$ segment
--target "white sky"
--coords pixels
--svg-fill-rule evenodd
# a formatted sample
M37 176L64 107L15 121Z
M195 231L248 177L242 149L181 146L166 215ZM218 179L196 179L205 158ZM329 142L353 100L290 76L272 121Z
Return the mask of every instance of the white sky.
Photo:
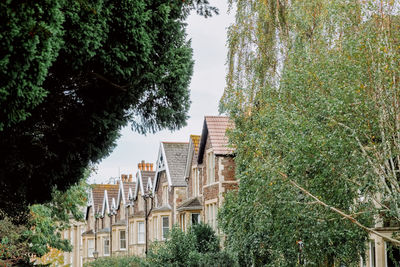
M105 158L98 166L98 170L89 179L89 183L107 183L110 177L117 177L121 174L135 174L137 169L137 165L141 160L145 160L146 162L155 163L158 153L159 145L160 141L181 141L188 142L190 134L195 134L200 135L202 130L204 115L218 115L218 104L223 92L225 86L226 64L225 66L227 52L226 41L226 35L228 26L234 22L234 12L227 13L227 1L223 0L211 1L213 5L219 8L220 14L206 19L194 13L187 20L188 25L187 30L188 36L192 41L192 47L194 51L194 55L195 65L190 87L192 102L186 127L174 132L166 131L162 131L154 135L150 134L144 136L132 131L129 126L123 129L121 138L117 142L117 146L109 157Z

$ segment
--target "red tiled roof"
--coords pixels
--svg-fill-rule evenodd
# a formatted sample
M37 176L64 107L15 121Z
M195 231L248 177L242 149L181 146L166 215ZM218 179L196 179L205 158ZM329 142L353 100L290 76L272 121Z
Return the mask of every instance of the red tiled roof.
M233 153L233 149L228 146L228 138L226 135L226 130L232 128L233 128L233 124L228 117L220 116L205 116L205 121L208 132L209 138L210 136L211 145L214 151L214 154L227 155Z

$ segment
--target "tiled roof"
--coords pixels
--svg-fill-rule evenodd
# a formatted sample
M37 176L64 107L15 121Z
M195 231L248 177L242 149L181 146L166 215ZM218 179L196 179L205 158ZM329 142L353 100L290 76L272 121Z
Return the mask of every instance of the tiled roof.
M114 185L108 189L107 188L108 203L110 206L111 209L112 201L113 197L114 198L116 202L118 198L119 185L116 184Z
M171 180L172 186L186 186L185 177L185 171L188 149L188 143L174 142L163 142L164 150Z
M167 206L163 206L159 207L153 209L152 212L155 212L168 211L172 210L170 206L168 204Z
M193 210L202 209L202 205L200 199L198 197L194 197L186 200L177 208L178 211L187 210Z
M205 147L207 141L207 137L210 137L210 144L213 149L215 155L229 155L233 154L234 150L229 146L228 138L226 134L227 129L233 128L234 126L232 122L230 121L228 117L222 116L205 116L200 144L199 149L198 159L198 163L202 163Z
M147 193L146 188L147 190L147 185L149 178L148 180L149 176L152 180L153 179L155 175L155 171L146 171L140 170L142 179L144 192Z
M104 191L107 190L108 195L109 199L109 203L111 206L112 201L112 197L118 198L118 190L119 188L117 184L93 184L92 186L93 200L93 204L95 213L101 212L104 196Z
M190 140L191 138L194 149L194 153L193 155L195 162L197 159L199 149L200 141L200 135L190 135Z
M206 116L205 121L207 125L208 133L210 137L211 145L213 149L215 154L223 155L232 154L234 150L228 146L228 138L226 135L226 130L233 127L233 123L229 119L228 117L218 116Z
M191 139L194 146L195 152L198 152L198 149L200 141L200 135L190 135L190 139Z
M132 188L132 193L134 192L136 184L136 182L123 182L123 186L124 192L125 201L128 202L129 200L128 201L129 188Z

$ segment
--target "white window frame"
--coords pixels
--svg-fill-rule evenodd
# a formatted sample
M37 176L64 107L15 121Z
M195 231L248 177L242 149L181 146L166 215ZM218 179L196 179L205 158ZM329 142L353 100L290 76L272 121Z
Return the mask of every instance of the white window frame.
M95 249L95 244L94 239L88 239L87 242L87 248L88 246L87 252L87 256L90 258L94 257L93 253Z
M214 183L215 181L215 156L213 152L214 151L210 151L208 152L207 153L207 183L208 185Z
M370 267L377 267L376 262L376 246L375 241L373 238L371 241L370 239L369 246L369 257ZM372 241L374 244L374 253L375 257L373 257L372 258ZM374 258L374 264L372 264L372 262L373 258Z
M215 202L211 202L213 203L206 204L206 218L207 224L208 224L212 227L214 231L217 231L217 214L218 210L217 203Z
M154 240L158 240L158 217L154 217L153 220L153 228L154 236Z
M144 221L139 221L138 224L138 237L137 235L138 244L145 244L145 226ZM141 230L141 226L142 224L142 228Z
M182 231L186 231L186 217L185 215L187 214L183 213L181 214L180 215L180 227Z
M134 224L132 221L129 225L130 229L128 230L130 230L129 233L130 237L129 235L129 243L131 246L134 242Z
M162 216L161 219L162 217L161 221L162 225L162 240L166 240L166 237L169 231L170 231L169 224L169 216ZM165 227L164 224L164 220L167 219L168 221L168 227Z
M106 238L103 238L103 255L105 256L109 256L110 254L110 239L108 237L104 237ZM108 253L106 253L106 248L107 246L108 248ZM106 241L108 241L108 245L106 246Z
M120 230L119 233L119 246L120 250L125 250L127 249L126 234L126 230ZM124 238L123 240L121 236L123 232L124 234ZM124 248L122 245L124 241Z
M192 184L193 192L193 196L199 196L199 170L197 168L193 168L192 171Z

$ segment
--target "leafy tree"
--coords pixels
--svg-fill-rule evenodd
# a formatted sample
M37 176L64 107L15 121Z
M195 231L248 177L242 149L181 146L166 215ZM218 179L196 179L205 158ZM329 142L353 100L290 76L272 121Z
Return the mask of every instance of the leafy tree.
M399 50L398 46L400 17L393 1L383 1L379 6L376 1L268 1L239 1L230 1L237 6L236 21L229 29L228 43L229 47L227 84L220 108L229 113L236 126L230 133L231 142L236 149L237 176L240 180L239 191L228 196L219 217L221 226L227 235L227 245L244 264L279 266L295 266L301 256L311 266L330 266L334 263L355 265L364 254L369 232L381 235L372 229L376 223L387 225L388 219L399 224L399 197L398 182L400 146L398 116L399 112ZM400 244L396 238L384 237L387 241ZM305 245L300 252L299 241Z
M198 13L207 17L217 12L216 8L210 7L207 0L174 1L142 0L110 1L106 0L60 1L43 0L32 2L3 1L0 5L0 31L3 44L0 51L0 107L0 194L10 196L1 199L0 208L13 218L29 204L42 203L50 200L53 187L63 191L80 180L88 164L97 162L111 152L119 135L119 130L128 123L132 123L132 128L142 133L151 132L166 128L173 130L185 125L190 102L188 89L193 67L192 50L186 37L184 20L194 8Z
M54 191L52 195L53 197L52 201L44 204L36 204L29 207L30 214L26 216L27 223L22 225L16 224L6 216L0 222L0 239L1 243L0 260L0 264L14 264L19 263L28 264L33 255L38 258L50 252L71 251L72 247L69 240L62 239L61 232L70 227L70 220L83 220L83 214L82 209L87 202L87 185L83 180L79 184L71 187L66 192Z

